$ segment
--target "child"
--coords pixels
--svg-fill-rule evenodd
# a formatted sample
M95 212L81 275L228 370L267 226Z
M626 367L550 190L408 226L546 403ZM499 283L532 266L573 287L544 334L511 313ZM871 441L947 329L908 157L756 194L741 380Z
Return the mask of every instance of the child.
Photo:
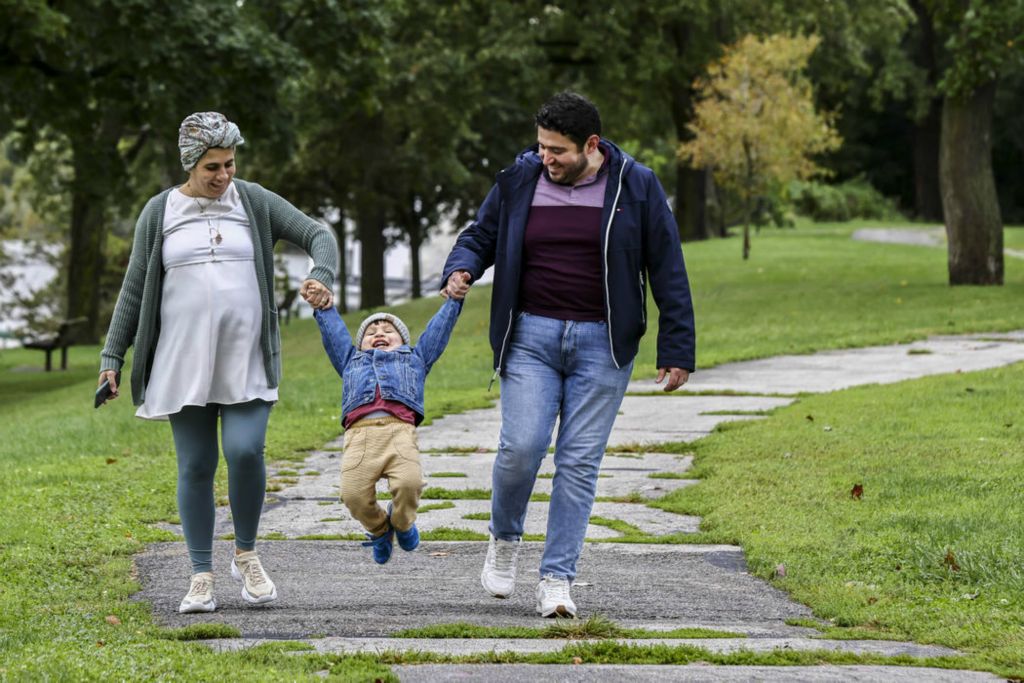
M409 330L398 317L388 313L375 313L362 322L353 340L335 308L314 311L324 345L334 367L343 380L342 423L345 429L345 443L342 463L341 492L342 500L351 513L367 530L365 546L372 547L373 559L381 565L391 558L394 534L403 550L412 551L419 545L419 534L414 522L424 484L414 427L422 421L424 413L424 386L426 375L446 347L462 306L462 301L449 297L428 323L415 348L411 348ZM392 498L386 513L377 503L375 487L381 477L387 477Z

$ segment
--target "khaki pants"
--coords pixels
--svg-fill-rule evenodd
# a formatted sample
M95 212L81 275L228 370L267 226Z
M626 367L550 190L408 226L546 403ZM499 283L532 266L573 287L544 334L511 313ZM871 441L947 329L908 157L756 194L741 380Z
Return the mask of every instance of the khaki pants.
M426 483L423 478L414 426L397 418L388 416L361 419L346 430L341 477L341 498L350 512L372 535L379 536L388 530L387 515L378 503L376 496L376 482L385 476L388 480L393 505L391 524L397 530L406 531L414 524L421 493Z

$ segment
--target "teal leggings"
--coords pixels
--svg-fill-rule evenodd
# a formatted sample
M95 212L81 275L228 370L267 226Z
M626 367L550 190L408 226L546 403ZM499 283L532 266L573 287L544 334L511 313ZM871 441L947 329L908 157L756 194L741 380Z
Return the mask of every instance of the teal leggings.
M212 571L212 549L215 519L214 478L218 463L217 420L220 415L223 451L228 468L228 493L235 534L235 546L242 550L253 550L265 495L266 475L264 461L264 443L271 404L260 399L248 403L228 405L187 406L170 418L178 465L178 506L193 573Z

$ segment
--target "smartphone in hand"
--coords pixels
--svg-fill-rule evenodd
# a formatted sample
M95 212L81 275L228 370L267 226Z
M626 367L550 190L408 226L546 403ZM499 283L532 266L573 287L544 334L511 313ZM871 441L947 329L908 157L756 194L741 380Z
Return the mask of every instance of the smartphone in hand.
M98 408L106 402L113 394L110 384L109 379L101 384L95 393L94 408ZM117 385L120 385L120 373L117 373L116 378Z

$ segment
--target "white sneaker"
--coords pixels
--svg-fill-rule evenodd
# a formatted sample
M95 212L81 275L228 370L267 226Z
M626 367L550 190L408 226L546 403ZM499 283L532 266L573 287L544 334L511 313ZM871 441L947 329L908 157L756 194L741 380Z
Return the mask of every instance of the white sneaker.
M191 578L190 589L179 605L179 613L213 612L216 608L216 604L213 594L214 575L209 572L195 573Z
M264 571L255 551L248 551L235 555L232 560L231 569L232 577L243 581L242 594L243 599L252 604L262 604L270 602L277 598L277 592L274 584Z
M513 594L515 586L515 579L517 558L521 542L500 540L491 535L489 542L488 550L481 576L481 584L491 595L497 598L508 598Z
M565 579L561 579L548 575L541 580L537 589L537 611L543 617L562 617L575 618L577 609L570 596L570 582Z

